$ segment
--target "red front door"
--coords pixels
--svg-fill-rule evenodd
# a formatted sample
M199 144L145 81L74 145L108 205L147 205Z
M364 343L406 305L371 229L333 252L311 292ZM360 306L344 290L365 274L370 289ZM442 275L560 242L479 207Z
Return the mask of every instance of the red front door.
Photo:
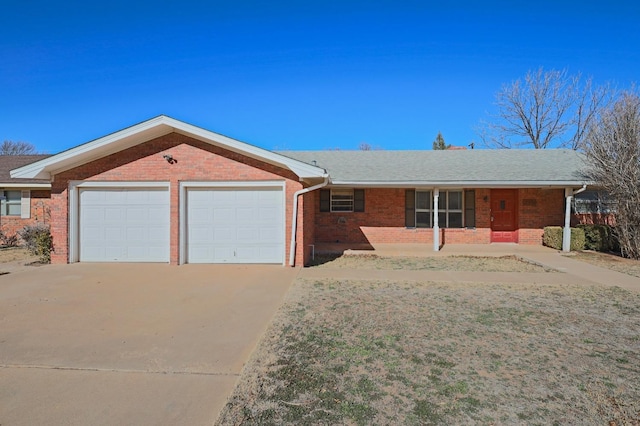
M491 191L491 242L503 242L518 243L517 226L517 190L505 189L497 189Z

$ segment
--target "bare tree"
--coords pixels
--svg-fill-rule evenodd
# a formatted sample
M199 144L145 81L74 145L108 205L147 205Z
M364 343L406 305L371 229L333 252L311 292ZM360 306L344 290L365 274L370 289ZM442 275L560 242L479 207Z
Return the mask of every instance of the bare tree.
M587 176L607 192L614 206L615 232L620 244L623 256L640 260L640 199L640 98L635 91L623 92L617 101L592 123L586 136L585 152L588 166Z
M368 143L367 142L363 142L359 144L359 150L364 151L370 151L372 150L372 146Z
M0 146L0 155L28 155L37 154L36 149L34 145L28 142L20 141L13 141L5 140Z
M586 132L598 111L606 105L610 92L608 86L594 87L591 77L583 81L580 74L569 76L566 70L554 70L546 71L540 68L526 74L523 80L519 79L503 87L496 95L497 115L491 117L489 122L482 124L479 134L485 145L503 148L511 148L532 147L536 149L543 149L553 147L569 147L573 149L581 149Z

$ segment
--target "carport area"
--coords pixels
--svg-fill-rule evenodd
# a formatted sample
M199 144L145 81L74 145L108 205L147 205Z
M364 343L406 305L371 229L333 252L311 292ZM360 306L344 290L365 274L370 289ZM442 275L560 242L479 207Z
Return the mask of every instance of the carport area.
M154 264L87 264L45 266L0 277L0 425L51 424L154 424L189 425L212 424L234 386L242 368L287 292L298 270L274 265L187 265L179 267Z

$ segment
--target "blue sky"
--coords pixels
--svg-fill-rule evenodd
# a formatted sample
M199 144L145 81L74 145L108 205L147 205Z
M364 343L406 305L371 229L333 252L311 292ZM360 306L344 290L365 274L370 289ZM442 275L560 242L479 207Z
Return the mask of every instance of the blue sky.
M640 80L640 7L636 1L492 1L484 2L376 1L227 1L62 1L3 1L0 25L0 140L31 141L40 151L55 153L162 114L268 149L355 149L363 142L382 149L429 149L439 130L448 144L465 145L478 140L474 127L493 110L494 96L501 86L538 67L564 69L592 76L597 83L611 81L623 89Z

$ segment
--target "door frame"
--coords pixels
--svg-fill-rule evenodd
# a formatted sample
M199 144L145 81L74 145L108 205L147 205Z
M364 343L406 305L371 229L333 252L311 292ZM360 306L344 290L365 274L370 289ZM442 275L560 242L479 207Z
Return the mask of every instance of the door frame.
M282 237L284 250L282 254L282 265L285 265L286 243L286 234L287 230L286 223L286 181L272 181L186 181L180 182L179 189L180 200L179 205L179 265L186 264L187 258L187 191L191 188L231 189L270 188L279 189L283 193L282 219L283 233Z
M514 230L510 231L494 231L493 226L493 220L490 220L490 242L493 243L495 238L493 233L499 233L512 232L511 240L513 240L509 242L518 243L519 241L519 237L518 233L519 227L519 189L507 188L495 188L490 190L490 201L489 205L490 213L490 218L494 217L493 216L492 208L492 204L494 197L494 193L505 192L510 192L513 194L514 204Z

